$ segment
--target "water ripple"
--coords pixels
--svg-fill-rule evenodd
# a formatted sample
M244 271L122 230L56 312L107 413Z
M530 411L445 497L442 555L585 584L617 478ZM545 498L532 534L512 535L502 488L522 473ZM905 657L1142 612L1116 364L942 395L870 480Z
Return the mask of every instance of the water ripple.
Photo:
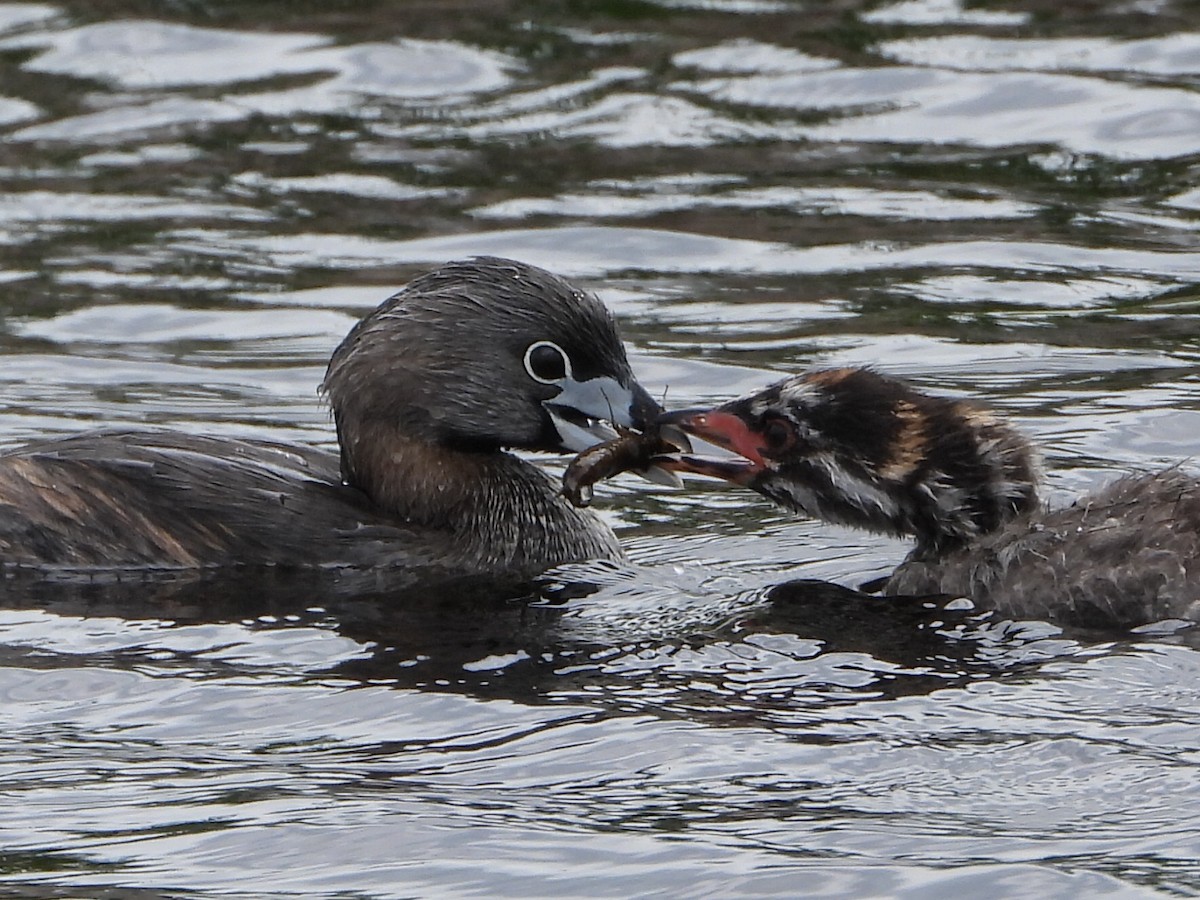
M798 5L780 0L649 0L643 3L526 3L519 17L452 4L222 5L215 20L192 5L113 2L96 9L0 3L0 443L103 427L159 427L334 448L334 425L316 390L331 350L353 322L428 265L485 252L523 258L575 279L614 309L640 381L669 407L716 403L808 366L870 365L941 394L989 403L1036 439L1047 460L1049 497L1063 503L1119 474L1193 458L1200 409L1197 10L1171 1L1025 4L938 0ZM1100 636L998 618L962 600L881 601L853 590L892 571L909 543L791 516L748 492L696 479L680 490L622 476L597 486L594 509L619 532L630 562L565 566L512 593L401 592L266 573L147 573L145 579L0 577L0 773L5 889L29 896L632 896L1130 896L1200 892L1200 655L1187 629ZM536 459L556 479L566 458Z

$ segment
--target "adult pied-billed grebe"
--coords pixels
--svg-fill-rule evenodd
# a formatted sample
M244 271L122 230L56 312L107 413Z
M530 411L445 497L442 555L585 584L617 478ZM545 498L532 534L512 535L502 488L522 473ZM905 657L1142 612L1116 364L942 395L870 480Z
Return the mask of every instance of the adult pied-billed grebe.
M1130 627L1172 619L1200 620L1200 482L1177 469L1123 478L1065 508L1045 510L1038 499L1036 457L1028 441L995 415L966 402L929 396L869 370L839 369L799 375L710 410L667 413L661 420L738 454L725 460L682 455L674 467L747 486L785 507L824 520L890 534L916 536L917 546L889 579L884 590L891 594L935 593L966 596L1005 615L1096 627Z
M159 432L104 432L26 445L0 454L0 564L73 569L250 565L436 568L455 574L531 574L561 562L621 556L613 532L590 512L573 508L541 470L504 450L578 451L616 433L605 423L638 428L660 410L632 375L614 320L599 300L541 269L510 260L483 258L447 265L414 280L358 323L333 354L322 386L334 409L341 459L314 449Z

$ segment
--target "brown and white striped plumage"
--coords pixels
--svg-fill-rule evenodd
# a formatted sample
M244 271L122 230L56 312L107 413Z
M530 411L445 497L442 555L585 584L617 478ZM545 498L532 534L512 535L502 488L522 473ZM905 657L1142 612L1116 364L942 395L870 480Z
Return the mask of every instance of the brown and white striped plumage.
M1099 627L1130 627L1171 618L1200 619L1200 482L1178 469L1125 478L1063 509L1046 510L1039 500L1037 455L1026 438L994 414L967 402L930 396L870 370L846 368L798 375L711 410L670 413L665 419L743 456L735 461L683 457L678 469L721 477L749 487L785 507L830 522L916 538L916 548L891 576L884 590L897 594L941 593L966 596L1003 614Z

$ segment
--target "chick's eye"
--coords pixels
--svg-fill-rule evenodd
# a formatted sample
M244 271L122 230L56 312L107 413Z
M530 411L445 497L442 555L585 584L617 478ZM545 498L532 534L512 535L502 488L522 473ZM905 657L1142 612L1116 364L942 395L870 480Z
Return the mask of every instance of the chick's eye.
M766 443L766 449L776 452L785 450L792 446L796 438L795 428L790 421L773 416L765 421L761 429L761 433Z
M524 357L524 365L528 374L537 381L548 384L555 384L572 374L569 359L561 347L551 341L538 341L528 347Z

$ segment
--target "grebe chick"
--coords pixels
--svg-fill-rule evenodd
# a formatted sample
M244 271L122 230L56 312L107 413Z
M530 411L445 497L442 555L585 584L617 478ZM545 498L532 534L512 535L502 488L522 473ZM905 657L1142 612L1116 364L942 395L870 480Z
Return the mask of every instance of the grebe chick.
M332 405L341 457L308 448L162 432L102 432L31 444L0 453L0 565L49 569L197 568L242 565L431 569L451 575L531 575L557 563L621 556L614 534L596 515L570 506L546 473L505 450L578 451L617 433L605 423L640 428L660 410L632 375L614 318L597 298L540 269L511 260L484 258L450 264L418 277L359 322L333 353L322 387Z
M1037 457L1027 439L992 413L966 402L931 396L869 370L847 368L801 374L710 410L670 412L659 419L734 452L737 457L721 460L682 455L673 468L720 478L751 488L784 507L823 520L888 534L915 536L916 546L883 588L889 594L944 594L967 597L1006 616L1102 628L1126 628L1172 619L1200 620L1200 482L1177 469L1123 478L1065 508L1046 510L1039 501Z

